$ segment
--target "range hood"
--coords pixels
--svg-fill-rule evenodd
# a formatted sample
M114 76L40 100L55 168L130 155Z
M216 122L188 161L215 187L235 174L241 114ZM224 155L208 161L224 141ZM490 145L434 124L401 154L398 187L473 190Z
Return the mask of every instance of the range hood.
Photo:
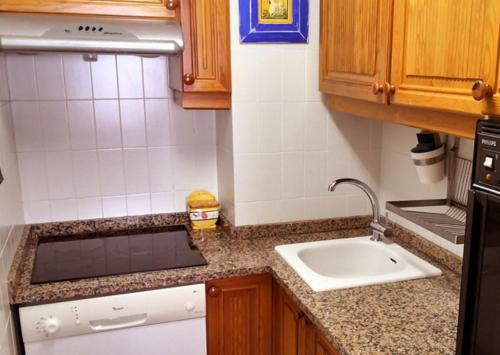
M5 51L23 53L56 52L66 52L90 54L104 53L121 54L131 54L148 56L169 55L175 55L182 52L184 45L181 28L175 20L153 19L121 18L42 14L0 13L0 51Z

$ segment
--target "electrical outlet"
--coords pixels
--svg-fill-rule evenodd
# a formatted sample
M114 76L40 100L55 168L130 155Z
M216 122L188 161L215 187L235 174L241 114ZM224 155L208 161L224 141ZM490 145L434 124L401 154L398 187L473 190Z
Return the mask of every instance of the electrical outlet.
M3 176L1 170L0 168L0 170L0 185L4 180Z

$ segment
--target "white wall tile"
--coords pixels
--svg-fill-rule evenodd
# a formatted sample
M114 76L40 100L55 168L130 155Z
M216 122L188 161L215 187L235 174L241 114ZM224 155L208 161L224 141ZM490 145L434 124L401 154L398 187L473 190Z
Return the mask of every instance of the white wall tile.
M293 102L300 101L304 101L306 97L306 50L306 46L300 45L296 47L285 47L282 66L283 68L283 95L284 101L289 101Z
M102 196L125 195L125 183L123 159L123 153L121 149L114 149L112 150L102 150L98 152L100 181L101 191ZM106 213L106 207L105 209L105 215Z
M255 109L257 105L252 103L241 102L233 108L232 122L234 135L233 139L234 145L234 152L237 154L247 154L259 152L258 142L259 122L259 116L257 110Z
M197 172L195 157L197 153L197 147L193 146L176 146L172 147L171 154L171 158L173 163L174 171L174 190L190 190L195 188L194 183L195 176Z
M210 110L199 110L194 112L195 127L196 133L196 140L197 144L202 145L206 145L215 146L216 142L215 123L215 115L214 111Z
M82 55L78 54L66 54L63 58L65 82L66 88L66 95L68 99L92 99L92 90L90 66L88 62L84 61Z
M91 65L93 92L93 97L96 99L118 99L118 94L117 72L116 63L116 56L112 55L105 55L99 54L97 62L92 62Z
M94 151L76 151L72 152L73 166L73 175L76 197L91 197L100 195L99 170L99 165L97 151L93 150Z
M56 54L33 57L14 56L9 64L16 69L9 73L15 79L31 73L32 78L17 86L18 99L13 105L17 150L22 181L25 216L36 222L45 222L57 219L106 217L155 212L168 212L185 209L184 197L196 188L206 188L218 195L215 112L206 110L198 111L184 110L169 100L167 64L166 58L144 59L134 56L100 55L98 62L84 62L81 55ZM6 74L4 56L0 54L0 78ZM0 89L1 101L8 97L10 88L5 85ZM11 180L12 170L0 161L7 179ZM65 204L72 206L67 215L57 209ZM10 105L3 104L0 115L5 111L10 112ZM9 142L14 145L14 137L7 136ZM226 176L232 173L232 168L226 168ZM225 136L232 137L230 127Z
M147 98L169 98L169 90L168 73L167 68L168 66L166 57L162 56L155 58L143 58L144 91L144 96Z
M304 152L296 152L294 153L284 153L282 156L283 163L282 190L282 198L289 199L298 198L304 196Z
M100 100L94 102L97 140L97 144L98 148L117 148L122 147L121 129L120 118L119 104L117 100Z
M49 196L48 191L47 174L45 166L45 154L38 152L30 152L22 153L22 152L18 154L19 169L20 173L23 201L29 201L46 200Z
M103 197L102 201L103 207L103 217L108 218L123 216L127 215L127 202L125 196L114 196L110 197Z
M16 141L16 147L18 152L37 151L42 151L42 133L40 119L40 111L38 102L14 102L10 105L12 106L13 119Z
M62 56L59 54L43 54L35 56L35 65L37 81L38 94L39 100L63 100L66 98L63 67Z
M102 218L103 216L102 201L100 197L91 197L89 198L78 199L77 202L78 219L82 220L83 219L89 219Z
M304 220L305 218L304 203L304 199L297 199L289 200L283 199L280 201L281 207L280 205L281 215L281 222L293 221Z
M232 63L232 100L235 102L253 102L257 101L258 92L256 79L257 75L257 52L253 46L247 47L241 46L237 52L231 53Z
M149 148L148 153L150 176L150 188L151 192L159 192L172 191L174 186L173 177L173 165L171 155L170 148Z
M71 152L67 151L62 152L46 152L46 164L47 178L49 193L50 200L59 199L67 199L75 197L75 193L73 181L73 168Z
M78 217L78 213L77 204L75 199L69 199L65 200L51 200L50 205L52 220L55 222L76 220Z
M7 69L10 92L10 96L12 100L37 100L38 98L34 60L34 56L30 55L26 55L8 54L6 59L7 61Z
M150 191L149 180L148 151L144 148L139 148L137 149L124 149L124 160L125 174L126 190L127 194L138 194Z
M159 193L151 193L151 205L152 213L165 213L170 212L174 210L174 194L171 192L163 192Z
M195 144L196 140L196 133L194 115L194 111L190 110L184 110L174 103L175 102L170 101L170 107L171 143L174 145L182 145Z
M142 65L141 58L136 56L117 56L118 79L119 93L120 98L143 98L144 95L143 90L143 84Z
M259 53L257 59L257 74L258 96L259 101L264 102L281 102L283 97L282 88L283 71L284 69L282 64L283 52L283 48L278 46L261 46L259 49Z
M70 137L71 147L78 150L83 149L96 149L96 132L94 116L94 109L92 101L68 101L68 113L70 133Z
M40 114L42 133L43 145L46 151L58 151L67 150L70 148L69 125L67 115L66 101L51 101L47 102L40 102L39 109L40 107Z
M49 201L28 201L23 203L25 221L27 224L40 223L44 222L51 221L50 209L50 205Z
M326 169L327 153L319 151L320 152L306 152L304 156L305 158L304 174L305 184L305 197L314 197L325 196L327 192L328 182L328 178L326 175Z
M258 129L258 145L261 153L277 153L281 152L282 146L282 134L281 130L282 122L282 107L281 103L262 103L258 105L259 124Z
M138 195L127 195L127 213L132 216L137 215L143 215L151 213L151 198L149 194L142 194Z
M145 105L146 121L147 141L149 146L157 147L170 145L170 122L169 101L165 99L145 99Z
M305 150L327 150L327 110L322 102L306 103L305 137L304 144Z
M4 54L0 54L0 102L2 101L6 101L10 100L10 95L9 91L8 78L7 72L6 55Z
M306 103L297 102L284 104L284 109L282 121L282 147L283 151L302 151L304 148L304 136L306 120Z
M121 100L120 103L121 120L123 145L125 148L142 147L146 146L146 132L144 112L144 100Z

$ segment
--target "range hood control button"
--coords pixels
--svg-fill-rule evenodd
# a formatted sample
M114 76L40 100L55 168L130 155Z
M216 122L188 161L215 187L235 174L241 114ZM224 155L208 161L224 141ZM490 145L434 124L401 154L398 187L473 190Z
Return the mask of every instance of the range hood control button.
M484 161L483 166L489 169L493 169L494 165L494 158L490 156L486 156Z

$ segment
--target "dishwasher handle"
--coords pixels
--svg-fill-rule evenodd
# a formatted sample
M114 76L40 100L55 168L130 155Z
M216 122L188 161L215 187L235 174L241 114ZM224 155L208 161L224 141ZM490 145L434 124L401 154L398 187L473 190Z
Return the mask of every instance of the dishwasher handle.
M147 313L139 314L119 317L110 319L106 319L94 320L89 321L90 328L95 331L103 331L119 329L128 328L138 326L143 324L147 322L148 317Z

